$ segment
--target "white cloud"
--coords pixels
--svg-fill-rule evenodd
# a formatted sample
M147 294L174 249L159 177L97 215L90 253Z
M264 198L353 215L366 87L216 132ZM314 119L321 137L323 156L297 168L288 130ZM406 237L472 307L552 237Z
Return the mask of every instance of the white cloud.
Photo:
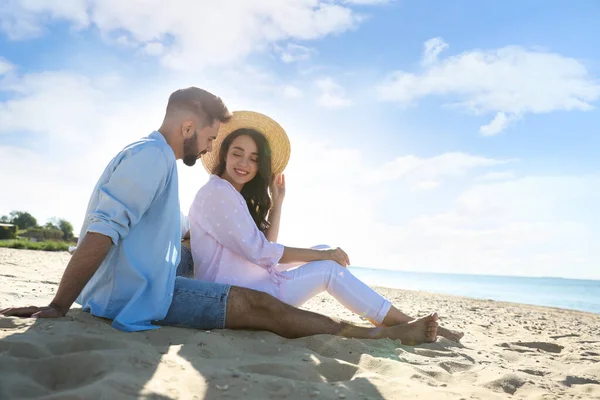
M135 48L137 47L136 43L135 43L125 35L121 35L113 39L116 44L122 47L131 48Z
M412 188L422 190L428 190L436 188L439 184L440 179L447 177L465 176L470 170L475 169L495 166L510 162L513 160L499 160L457 152L452 153L447 153L429 158L422 158L410 155L398 157L392 161L387 163L377 169L367 171L364 175L364 179L369 181L373 184L378 184L400 179L404 179L410 184Z
M443 51L449 47L447 43L442 40L444 39L438 37L427 40L424 44L423 64L428 65L435 63L438 59L438 55Z
M499 171L497 172L489 172L477 178L477 181L484 182L499 181L504 180L508 180L517 178L517 174L513 171Z
M507 114L503 112L498 112L493 120L488 124L480 127L480 133L485 136L492 136L496 135L504 130L509 124L512 120L517 119L513 116L507 116Z
M301 97L303 94L302 90L295 86L291 85L287 85L283 87L284 96L287 98L293 99Z
M346 4L363 5L378 5L383 4L390 3L394 0L345 0L342 2Z
M466 52L432 62L447 45L439 38L427 41L423 70L417 73L398 71L391 74L385 83L380 85L379 92L381 99L407 105L427 96L440 96L453 99L451 105L461 108L478 115L495 113L494 119L479 129L483 135L495 135L504 130L512 122L523 115L575 110L586 111L593 109L593 103L600 98L600 85L597 79L593 78L585 65L575 59L548 52L530 50L517 46L512 46L488 51L476 50Z
M4 0L2 5L0 5L0 28L10 39L17 40L28 39L42 35L44 32L44 25L50 19L66 20L72 23L75 29L81 29L89 25L89 19L87 7L87 0L71 0L67 1L59 0Z
M288 40L311 40L353 29L361 22L362 16L353 10L350 5L340 1L312 0L283 1L277 0L224 0L220 2L200 2L193 0L172 0L166 8L162 0L150 0L134 3L118 0L87 0L69 1L53 0L47 1L39 0L11 1L0 6L0 28L12 39L24 39L43 34L45 24L52 19L69 20L77 29L94 25L104 37L116 36L114 40L143 47L151 43L161 42L165 51L155 52L166 66L180 70L196 71L202 67L227 64L239 60L253 52L268 49L270 44ZM289 53L283 60L297 59L298 53ZM302 51L300 47L288 47L288 51ZM156 44L149 47L156 50Z
M291 63L300 61L304 61L308 60L318 52L315 49L291 43L288 43L285 49L281 49L281 60L286 63Z
M14 65L7 60L1 57L0 58L0 76L4 75L10 72L14 69Z
M99 123L98 119L90 119L90 116L97 116L101 114L105 105L111 103L105 96L102 90L105 85L108 89L116 83L100 79L94 81L84 76L60 72L45 72L26 75L8 83L0 89L13 94L10 100L0 103L0 135L4 133L25 131L46 134L50 128L55 129L52 133L61 139L75 144L87 141L85 134L91 126Z
M165 51L165 47L162 43L158 42L153 42L145 44L143 49L146 54L153 56L158 56L162 55Z
M323 78L316 81L316 86L320 92L320 94L317 100L317 104L323 107L335 109L350 107L354 102L347 98L345 90L343 87L336 83L331 78L327 77L328 78Z

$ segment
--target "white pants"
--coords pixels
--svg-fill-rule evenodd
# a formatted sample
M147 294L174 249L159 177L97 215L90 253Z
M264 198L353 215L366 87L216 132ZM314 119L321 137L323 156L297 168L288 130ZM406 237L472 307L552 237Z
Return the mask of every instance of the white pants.
M317 261L304 264L294 269L282 272L288 279L282 279L278 297L281 301L296 307L300 306L313 297L322 292L326 291L335 298L344 306L351 311L377 324L381 324L390 309L392 304L367 285L354 276L350 271L333 261Z

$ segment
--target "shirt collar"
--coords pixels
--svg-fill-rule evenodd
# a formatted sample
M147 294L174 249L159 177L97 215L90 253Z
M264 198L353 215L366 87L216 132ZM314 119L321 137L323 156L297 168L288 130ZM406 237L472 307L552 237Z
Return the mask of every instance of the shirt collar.
M148 135L148 138L155 140L163 145L169 149L169 154L171 154L175 159L175 154L173 150L166 140L166 138L159 131L155 131Z

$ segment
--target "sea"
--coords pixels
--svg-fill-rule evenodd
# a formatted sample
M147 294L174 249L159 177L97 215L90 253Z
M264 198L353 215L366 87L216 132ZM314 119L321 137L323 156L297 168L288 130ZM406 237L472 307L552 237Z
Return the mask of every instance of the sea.
M411 272L355 267L349 267L353 274L371 286L425 291L434 293L454 295L474 298L562 308L583 311L600 314L600 280L586 280L545 277L524 277L456 274Z

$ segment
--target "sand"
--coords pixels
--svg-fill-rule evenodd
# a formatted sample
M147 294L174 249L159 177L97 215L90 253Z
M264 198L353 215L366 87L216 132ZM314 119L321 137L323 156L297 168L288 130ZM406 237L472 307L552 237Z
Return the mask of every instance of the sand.
M267 332L216 330L204 332L178 328L162 328L153 332L125 333L113 329L109 323L74 308L62 319L40 320L0 317L0 399L25 398L65 399L126 399L130 398L187 399L476 399L528 398L535 399L600 399L600 315L581 312L382 288L376 289L406 312L417 315L437 310L444 325L466 331L462 344L455 344L443 339L413 348L391 340L357 340L321 335L302 339L288 340ZM66 253L50 253L22 250L0 249L0 307L47 303L51 299L70 256ZM367 325L364 321L346 311L329 295L324 294L310 301L305 308Z

